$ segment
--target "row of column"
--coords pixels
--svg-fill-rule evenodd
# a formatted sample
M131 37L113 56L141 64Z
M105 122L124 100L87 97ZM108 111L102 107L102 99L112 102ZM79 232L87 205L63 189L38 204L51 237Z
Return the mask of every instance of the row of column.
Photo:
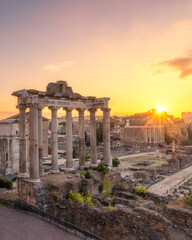
M37 105L39 104L34 104L30 106L30 180L35 182L39 181L39 175L43 173L43 141L42 112L42 108ZM26 106L19 106L20 114L20 136L19 147L20 151L19 174L20 177L27 177L26 156L26 117L25 113L26 109ZM112 165L110 154L110 109L104 107L103 112L103 150L104 164L108 166ZM54 107L50 107L52 117L51 121L52 139L52 171L55 173L59 172L58 163L58 146L57 123L57 110L60 108ZM66 168L72 168L73 164L72 129L72 108L64 108L66 111ZM91 164L97 164L97 151L96 128L96 122L95 115L96 109L90 109L90 136ZM80 167L85 165L85 138L84 117L84 113L85 109L77 109L79 113L79 163Z
M153 143L164 142L164 127L162 126L157 126L153 127L146 127L145 130L144 135L146 144L147 143Z

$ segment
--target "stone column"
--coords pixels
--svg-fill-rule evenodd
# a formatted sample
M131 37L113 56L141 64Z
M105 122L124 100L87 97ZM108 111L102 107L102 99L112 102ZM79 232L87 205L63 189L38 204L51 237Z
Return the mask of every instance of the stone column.
M88 110L90 111L90 146L91 160L91 164L95 165L96 163L97 165L97 146L96 131L96 127L95 112L98 110L96 109L92 109Z
M38 105L36 104L32 104L30 107L30 181L35 182L39 182L39 156L38 137Z
M153 125L153 143L156 143L156 137L155 132L156 128L155 130L155 125Z
M112 159L110 155L110 110L112 109L106 108L102 109L103 111L103 151L104 165L108 166L112 166Z
M80 167L84 167L85 165L85 136L84 119L84 113L85 109L77 109L79 113L79 165Z
M38 135L39 151L39 171L40 175L43 175L44 174L43 167L43 128L42 123L43 125L42 114L42 107L39 107L38 110Z
M66 168L71 169L69 168L73 168L73 152L72 135L72 110L74 109L70 108L64 108L66 111Z
M159 136L158 131L159 133L159 128L160 127L156 126L156 140L158 144L159 140Z
M56 107L51 107L51 116L52 114L51 125L52 147L51 151L52 157L52 166L51 164L52 171L53 173L57 173L59 172L58 165L58 138L57 121L57 112L58 108Z
M10 157L10 140L8 136L7 141L7 157L6 161L7 159L6 165L6 169L5 173L7 174L11 174L12 172L12 165Z
M151 127L150 125L148 131L149 129L149 143L151 143Z
M148 138L147 131L147 127L144 128L145 132L145 143L148 143Z
M23 106L19 106L19 175L17 176L22 177L27 177L27 157L26 140L26 106L22 105Z

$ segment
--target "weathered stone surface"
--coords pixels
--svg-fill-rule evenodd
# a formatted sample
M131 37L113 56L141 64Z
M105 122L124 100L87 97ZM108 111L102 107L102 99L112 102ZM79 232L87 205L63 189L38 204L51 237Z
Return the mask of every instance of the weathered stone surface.
M170 222L168 221L159 214L147 209L139 208L132 210L128 208L120 207L112 211L108 210L104 208L100 208L90 207L81 203L75 204L68 200L63 200L62 204L67 208L64 210L58 206L51 205L53 210L57 217L61 218L66 219L70 222L99 236L104 239L117 240L121 239L123 240L127 239L132 240L147 240L151 239L162 240L169 240L170 238L169 234Z

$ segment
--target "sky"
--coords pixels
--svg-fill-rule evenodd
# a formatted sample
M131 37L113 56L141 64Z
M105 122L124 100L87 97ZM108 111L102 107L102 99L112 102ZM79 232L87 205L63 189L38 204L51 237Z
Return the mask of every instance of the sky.
M0 0L0 119L10 116L19 111L16 109L17 99L10 93L22 89L36 89L44 92L48 83L60 80L65 80L72 87L73 91L85 96L110 97L111 115L124 115L147 111L159 105L165 106L169 114L180 116L180 112L192 111L192 13L192 0L99 0L95 1L87 0Z

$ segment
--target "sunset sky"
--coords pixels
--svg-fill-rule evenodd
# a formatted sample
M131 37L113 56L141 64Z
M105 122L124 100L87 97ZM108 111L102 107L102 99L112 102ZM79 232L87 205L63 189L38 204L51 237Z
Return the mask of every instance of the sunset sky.
M86 96L111 97L110 106L113 114L123 115L138 112L143 112L160 105L165 106L169 114L180 116L181 111L192 111L192 0L186 0L72 0L0 0L0 86L1 90L0 99L0 119L7 117L17 112L16 107L16 98L10 95L13 91L32 88L44 91L48 83L60 80L66 80L74 91Z

